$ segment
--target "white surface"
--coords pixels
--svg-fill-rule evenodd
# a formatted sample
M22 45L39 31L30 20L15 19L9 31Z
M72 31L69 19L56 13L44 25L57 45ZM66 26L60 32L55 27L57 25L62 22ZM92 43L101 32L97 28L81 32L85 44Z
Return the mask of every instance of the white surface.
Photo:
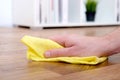
M68 8L69 2L69 0L63 0L62 3L62 12L65 12L63 13L62 14L62 23L68 23L68 12L69 6Z
M117 21L117 11L116 10L117 6L116 3L117 5L116 0L99 0L98 3L99 1L97 9L96 22L105 23L112 23Z
M83 26L81 27L88 26L105 26L116 25L120 25L120 23L117 22L113 23L99 23L95 22L97 23L92 22L88 22L86 23L74 23L60 24L36 24L35 27L75 27L79 26L77 27Z
M11 27L12 25L12 0L0 0L0 27Z
M34 25L35 18L34 14L35 16L35 5L34 7L35 3L35 0L13 0L13 24L17 24L21 25L32 26Z
M81 10L80 9L81 5L80 7L81 3L80 0L69 0L69 4L68 13L68 21L71 23L77 23L75 22L80 23L80 14Z

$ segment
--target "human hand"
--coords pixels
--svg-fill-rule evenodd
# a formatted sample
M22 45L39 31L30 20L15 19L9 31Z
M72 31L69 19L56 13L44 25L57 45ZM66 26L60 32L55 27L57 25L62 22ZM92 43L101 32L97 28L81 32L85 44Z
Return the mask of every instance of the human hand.
M102 37L91 37L85 36L69 35L65 35L61 36L55 36L51 38L49 38L56 42L65 47L61 49L55 49L49 50L44 54L46 58L47 56L47 58L54 57L66 57L71 56L75 56L79 57L78 56L82 57L89 56L98 56L98 57L102 56L106 56L110 55L107 53L111 53L110 47L108 46L109 42L109 41Z

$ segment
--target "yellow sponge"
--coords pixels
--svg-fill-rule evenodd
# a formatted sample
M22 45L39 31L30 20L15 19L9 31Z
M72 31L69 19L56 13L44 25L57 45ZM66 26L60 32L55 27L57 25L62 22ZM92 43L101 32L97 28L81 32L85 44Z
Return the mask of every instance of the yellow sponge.
M60 48L64 48L64 47L53 41L48 39L39 38L30 36L24 36L21 40L28 48L27 54L27 58L30 60L39 61L60 61L69 63L78 64L89 64L94 65L102 62L106 60L108 58L106 57L102 57L100 58L96 56L84 57L63 57L49 58L45 58L44 55L45 51L52 49Z

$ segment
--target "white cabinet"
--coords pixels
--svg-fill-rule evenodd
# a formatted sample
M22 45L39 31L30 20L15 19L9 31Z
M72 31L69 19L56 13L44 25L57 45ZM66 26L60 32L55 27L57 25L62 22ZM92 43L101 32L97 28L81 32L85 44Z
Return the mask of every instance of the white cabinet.
M36 2L37 1L39 1L39 0L13 0L13 24L19 25L30 26L36 26L36 21L39 21L35 19L37 18L35 17L39 17L40 16L35 13L39 12L39 3L39 2L38 3L37 5Z
M0 27L12 27L12 6L11 8L12 4L12 0L0 0Z
M86 13L85 4L85 0L13 0L13 23L16 25L20 25L34 27L54 27L71 26L88 26L105 25L119 25L120 21L118 21L118 12L120 12L118 6L118 0L98 0L97 12L96 14L95 21L93 22L87 22L86 19L85 11Z

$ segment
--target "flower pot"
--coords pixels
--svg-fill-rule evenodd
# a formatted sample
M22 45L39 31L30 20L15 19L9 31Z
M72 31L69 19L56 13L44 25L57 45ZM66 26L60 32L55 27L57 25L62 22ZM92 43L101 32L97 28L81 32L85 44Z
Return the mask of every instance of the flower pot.
M91 21L95 21L95 18L96 12L86 12L86 21L89 21L87 22Z

